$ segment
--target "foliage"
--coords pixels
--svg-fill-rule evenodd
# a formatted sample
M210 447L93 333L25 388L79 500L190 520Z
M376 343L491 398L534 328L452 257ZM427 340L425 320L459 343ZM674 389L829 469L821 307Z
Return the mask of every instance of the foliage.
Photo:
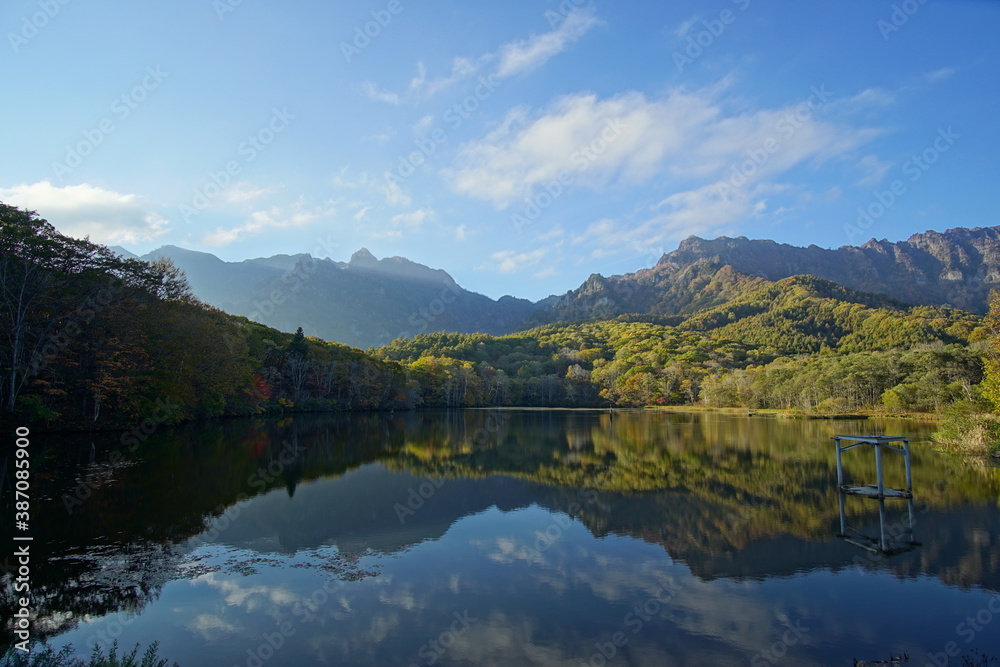
M486 405L637 406L697 404L759 408L775 408L836 411L885 408L897 411L934 411L954 401L972 398L983 375L981 351L959 341L945 345L941 340L908 348L836 354L829 348L810 354L812 344L804 344L794 357L776 357L773 344L765 342L758 346L724 336L624 318L611 321L549 325L499 338L480 334L433 334L398 340L375 351L377 357L405 364L423 389L419 406ZM453 393L441 393L446 384Z
M199 418L267 412L522 405L582 407L696 404L841 412L850 410L937 411L957 401L1000 400L1000 344L997 305L987 320L951 308L912 307L884 296L861 293L812 276L796 276L773 282L722 269L692 273L684 315L622 315L614 319L548 324L509 335L438 333L397 340L368 352L308 336L300 326L295 334L282 333L242 317L229 316L192 298L182 273L166 261L151 263L121 258L102 246L64 236L34 214L0 204L0 275L3 279L0 348L0 411L29 423L101 428L140 424L165 403L174 407L158 421L170 423ZM658 298L653 285L611 295L608 280L593 275L580 295L598 303L614 295L618 305Z
M965 452L976 454L985 454L993 451L1000 452L1000 417L983 411L975 404L970 401L959 401L946 409L939 428L933 435L934 442Z
M294 404L297 409L371 409L413 405L413 391L400 365L381 362L353 348L306 338L301 328L292 336L224 313L193 299L183 274L167 261L146 262L122 258L103 246L65 236L35 214L0 204L0 417L16 417L19 422L78 428L110 428L142 424L153 415L158 423L175 423L191 419L257 413Z
M994 411L1000 411L1000 291L994 290L990 296L990 307L985 322L985 327L987 333L985 359L985 377L982 387L982 394L992 407Z
M990 309L985 321L986 337L982 355L983 359L984 377L978 391L947 407L939 429L933 436L935 441L954 449L979 455L992 452L1000 454L1000 418L996 413L1000 408L1000 292L993 291L990 296Z
M95 646L89 660L74 657L72 645L66 646L57 653L48 645L35 645L30 652L24 652L11 648L4 656L0 657L0 667L168 667L168 660L158 658L158 642L153 642L139 659L138 657L139 645L135 646L131 652L118 655L118 645L116 640L106 656L101 646ZM173 667L177 667L177 663L173 663Z

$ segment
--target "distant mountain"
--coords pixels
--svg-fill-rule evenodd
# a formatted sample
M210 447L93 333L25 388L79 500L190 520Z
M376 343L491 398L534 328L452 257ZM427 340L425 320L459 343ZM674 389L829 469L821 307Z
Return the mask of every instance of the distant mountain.
M726 303L749 289L796 275L813 275L862 292L877 293L908 303L923 305L947 305L981 314L987 312L989 291L1000 286L1000 227L967 229L959 228L940 233L931 231L912 236L900 243L872 240L859 247L845 246L832 250L812 246L802 248L767 240L751 240L744 237L707 240L692 236L680 243L678 249L664 255L654 267L621 276L592 275L581 287L541 303L546 307L533 316L533 322L571 321L633 313L667 316L683 315Z
M284 255L228 263L211 254L166 246L141 257L145 260L167 257L184 270L195 296L227 312L242 315L278 329L290 332L301 326L307 334L363 348L381 345L397 337L440 331L502 334L519 329L536 307L531 301L506 296L496 301L460 287L447 272L397 257L377 259L363 247L347 263L315 258L308 254Z
M955 228L942 233L931 231L914 235L905 241L897 243L872 239L860 247L844 246L832 251L814 246L801 248L763 240L734 239L723 237L710 241L692 237L681 243L678 249L662 257L657 266L679 268L704 259L715 260L746 274L776 280L795 275L807 274L827 279L857 290L881 293L913 304L946 305L978 313L986 313L989 291L1000 286L1000 227L972 228Z
M141 259L168 257L185 272L196 296L227 312L246 316L286 332L301 326L307 334L360 347L379 346L394 338L434 332L505 334L539 324L636 314L660 319L663 323L680 324L687 316L710 309L718 309L792 276L811 275L862 293L846 300L875 307L901 307L903 303L922 305L947 305L981 314L987 310L989 290L1000 285L1000 226L919 233L900 243L872 240L859 247L845 246L833 250L812 246L802 248L765 240L720 237L711 241L691 236L651 267L630 274L606 277L594 273L579 288L535 303L507 296L496 301L460 287L447 272L397 257L378 259L363 247L345 263L298 254L225 262L213 255L166 245Z

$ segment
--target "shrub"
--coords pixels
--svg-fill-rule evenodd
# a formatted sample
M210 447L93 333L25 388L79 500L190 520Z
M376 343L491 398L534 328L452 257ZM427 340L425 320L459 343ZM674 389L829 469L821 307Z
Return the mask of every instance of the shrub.
M932 436L935 442L948 447L975 454L986 454L992 451L1000 451L1000 417L979 410L975 404L969 401L959 401L948 407L938 429Z

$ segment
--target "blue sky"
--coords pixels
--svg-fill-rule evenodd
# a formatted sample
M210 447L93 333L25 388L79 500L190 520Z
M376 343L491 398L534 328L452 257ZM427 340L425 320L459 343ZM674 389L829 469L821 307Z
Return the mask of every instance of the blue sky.
M901 240L918 231L999 224L995 215L1000 91L1000 3L983 0L805 3L738 0L610 3L600 0L483 2L392 0L347 3L179 0L169 3L113 3L100 0L8 0L0 9L0 74L5 90L0 128L0 201L36 210L65 233L143 252L168 243L213 253L229 261L300 251L344 261L362 245L379 257L400 255L450 272L461 285L496 298L506 293L534 299L576 287L591 273L623 273L649 266L686 236L737 235L825 247L862 243L871 237Z

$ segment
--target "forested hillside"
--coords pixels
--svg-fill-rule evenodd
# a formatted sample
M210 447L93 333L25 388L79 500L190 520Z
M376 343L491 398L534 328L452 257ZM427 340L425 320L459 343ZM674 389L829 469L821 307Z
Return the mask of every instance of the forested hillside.
M536 306L527 300L506 296L496 300L467 290L458 285L448 273L399 257L377 259L365 248L355 252L348 263L316 258L309 254L284 255L227 263L211 254L167 246L142 256L147 261L167 258L184 271L196 297L231 314L240 315L285 332L294 332L299 326L321 338L364 348L385 344L396 337L440 331L507 333L520 329Z
M812 246L805 248L763 240L721 237L711 241L691 236L680 243L678 249L664 255L654 267L619 276L592 275L581 287L543 302L546 308L533 314L533 322L573 321L631 313L682 315L729 301L749 286L801 275L814 275L856 290L881 294L913 304L952 306L982 314L987 310L990 291L1000 284L1000 226L919 233L900 243L871 240L860 247L846 246L833 250Z
M438 333L394 342L376 351L378 357L407 364L421 388L421 405L619 405L626 406L701 404L723 406L844 409L875 408L927 410L972 397L983 375L982 339L985 334L980 317L950 308L911 307L883 296L859 293L821 279L803 276L778 281L746 280L731 272L721 272L703 287L707 295L731 294L730 300L685 316L653 317L636 315L571 324L551 324L503 337Z
M104 428L271 411L390 409L439 406L597 406L700 405L840 411L863 409L936 411L958 401L980 401L985 365L994 363L987 343L995 338L982 317L948 307L912 306L882 295L859 292L810 275L772 281L708 263L692 265L687 287L671 276L674 313L627 315L568 323L552 323L509 335L437 333L399 339L368 352L298 333L287 334L241 317L228 315L193 298L183 275L169 261L126 258L99 245L66 237L32 213L2 205L0 235L2 414L58 426ZM619 295L642 305L650 293L663 300L664 290ZM592 277L594 295L614 290L603 278Z
M397 365L376 361L355 348L298 338L224 313L194 299L182 275L167 261L146 262L122 257L102 246L64 236L34 214L0 204L0 364L3 370L0 401L3 416L52 424L101 428L239 414L292 407L309 381L311 395L331 398L329 405L344 408L387 408L402 400L405 372Z

